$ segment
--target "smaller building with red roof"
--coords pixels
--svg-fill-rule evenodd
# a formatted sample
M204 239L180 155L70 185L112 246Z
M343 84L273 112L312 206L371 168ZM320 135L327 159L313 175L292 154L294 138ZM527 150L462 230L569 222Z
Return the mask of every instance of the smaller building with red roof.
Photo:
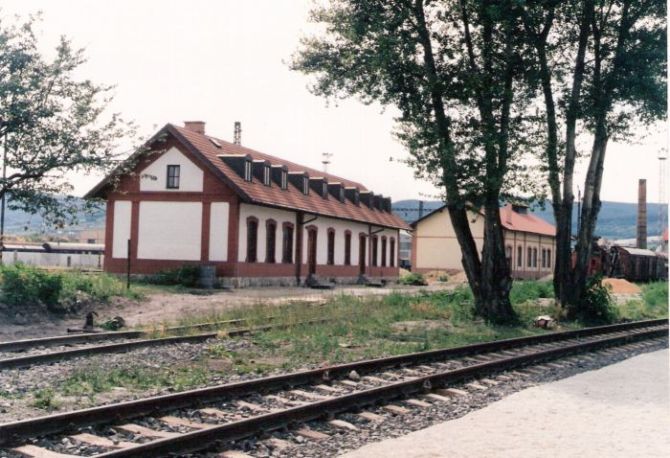
M500 209L500 215L505 241L506 255L514 278L540 278L552 273L555 253L555 242L556 230L554 226L532 213L526 205L508 204ZM412 270L422 273L439 270L453 272L462 270L461 251L445 205L413 223ZM483 247L484 219L481 213L473 210L468 212L470 219L470 226L476 243L480 251Z
M361 184L244 147L237 141L231 143L206 134L204 121L186 122L184 128L168 124L153 136L146 145L88 193L87 198L101 198L107 200L104 270L118 273L149 274L188 265L207 265L215 267L217 276L234 286L257 285L292 285L319 280L346 282L393 279L398 277L399 230L410 227L391 211L391 199L374 193Z

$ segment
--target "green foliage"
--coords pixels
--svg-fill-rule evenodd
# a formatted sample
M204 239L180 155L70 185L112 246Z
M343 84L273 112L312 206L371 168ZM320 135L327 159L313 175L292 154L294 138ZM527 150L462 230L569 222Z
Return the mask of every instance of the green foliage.
M549 298L553 297L553 285L551 281L515 281L510 294L510 298L513 304L520 304L527 301L530 301L542 298Z
M410 285L419 286L426 285L427 283L423 275L419 273L412 272L406 275L400 277L399 283L405 285Z
M580 303L580 307L571 309L574 316L569 316L569 318L574 318L588 325L594 325L609 324L615 322L618 318L617 310L614 306L608 287L602 283L602 276L594 276L588 279L585 292Z
M46 388L36 391L33 395L33 401L31 405L36 408L46 410L52 410L56 408L60 405L60 402L57 400L55 391L51 388Z
M115 277L107 274L86 274L74 271L53 272L19 263L0 267L0 297L4 303L15 306L38 304L44 305L49 311L59 313L77 310L78 306L87 301L105 302L113 296L125 296L135 299L140 298L135 292L126 290L124 284Z
M125 141L134 135L134 128L122 120L118 114L108 112L112 87L97 85L89 80L79 78L80 69L86 60L82 50L74 48L64 36L48 58L42 55L37 38L40 34L34 31L35 19L31 17L23 23L16 23L16 18L0 16L0 141L5 146L6 158L5 164L11 172L0 183L0 196L10 192L8 208L23 210L30 214L39 213L48 222L61 227L65 222L75 222L78 211L93 206L88 202L82 202L72 197L61 197L71 193L73 186L65 175L73 172L83 174L108 171L118 165L117 147L121 139Z
M198 266L188 265L184 265L178 268L163 270L153 275L148 276L143 279L144 282L152 284L173 286L177 285L189 288L197 286L199 277L199 270Z
M59 274L53 274L43 270L20 264L8 266L2 266L0 273L2 292L2 301L11 305L17 305L41 303L47 306L50 310L55 310L59 302L60 295L63 288L63 277Z
M64 395L90 396L119 387L137 389L148 389L158 387L170 387L177 391L204 384L207 379L207 371L201 367L166 367L156 368L136 366L129 367L111 368L88 367L76 370L59 386Z

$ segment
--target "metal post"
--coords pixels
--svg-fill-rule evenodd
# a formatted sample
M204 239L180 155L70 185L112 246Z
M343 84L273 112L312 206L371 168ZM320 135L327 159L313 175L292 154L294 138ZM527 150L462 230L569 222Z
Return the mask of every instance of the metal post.
M130 283L131 263L131 239L128 239L127 242L127 288L129 291L130 287Z

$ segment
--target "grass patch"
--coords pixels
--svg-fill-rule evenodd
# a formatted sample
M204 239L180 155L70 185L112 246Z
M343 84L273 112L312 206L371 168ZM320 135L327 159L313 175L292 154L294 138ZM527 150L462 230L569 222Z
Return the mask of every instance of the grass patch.
M668 317L668 282L653 282L641 285L642 291L642 300L629 300L615 305L619 319L622 320L638 320L664 318Z
M134 366L108 369L89 367L74 372L59 385L59 391L68 396L92 396L96 394L109 391L117 387L142 390L169 386L179 391L203 384L208 380L208 370L203 366L163 367L159 368Z

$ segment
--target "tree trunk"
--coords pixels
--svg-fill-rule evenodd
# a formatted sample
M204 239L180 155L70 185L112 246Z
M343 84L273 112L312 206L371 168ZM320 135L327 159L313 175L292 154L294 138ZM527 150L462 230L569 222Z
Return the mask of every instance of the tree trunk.
M575 251L575 263L572 274L571 288L569 292L568 301L569 315L574 316L584 296L587 280L589 263L594 233L601 204L600 197L600 191L604 166L604 161L608 140L604 119L599 119L597 122L589 167L585 181L585 190L581 215L581 224L579 229Z
M482 279L479 296L475 296L475 304L479 314L488 321L498 323L508 323L514 321L516 317L509 298L512 283L509 265L506 257L504 239L497 196L488 197L484 214L484 244L482 252Z

